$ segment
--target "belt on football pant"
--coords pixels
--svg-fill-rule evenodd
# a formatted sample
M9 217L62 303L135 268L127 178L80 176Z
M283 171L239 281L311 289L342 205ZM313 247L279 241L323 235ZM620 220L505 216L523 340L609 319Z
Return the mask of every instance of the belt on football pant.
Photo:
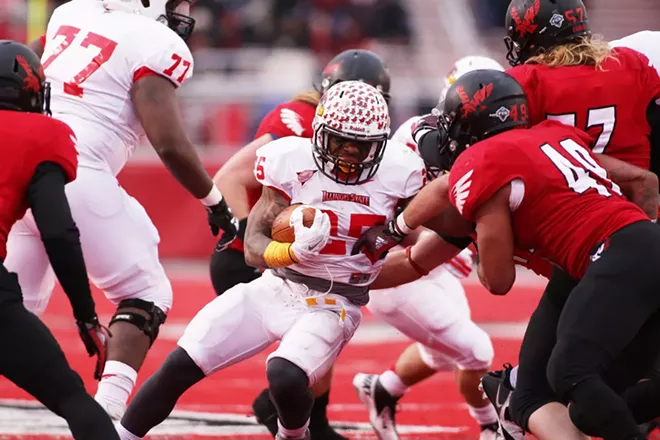
M343 296L351 303L358 306L363 306L367 304L369 300L369 286L356 286L344 283L335 282L302 274L289 268L272 269L272 272L277 277L299 284L306 286L308 289L319 292L335 294Z

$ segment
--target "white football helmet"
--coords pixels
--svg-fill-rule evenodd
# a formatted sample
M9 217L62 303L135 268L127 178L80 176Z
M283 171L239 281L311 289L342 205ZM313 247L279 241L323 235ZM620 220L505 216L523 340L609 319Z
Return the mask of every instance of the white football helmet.
M390 119L388 106L384 97L376 88L360 81L343 81L329 88L323 95L317 107L315 117L312 123L314 159L320 171L328 177L342 184L353 185L364 183L374 176L382 159L390 130Z
M475 70L488 69L501 71L505 70L503 66L493 59L483 56L467 56L456 61L449 73L444 77L444 87L440 96L440 101L443 101L450 87L458 78L467 73Z
M153 19L165 24L173 30L185 41L190 35L194 28L195 20L187 14L191 0L102 0L104 7L110 11L122 11L130 13L139 14ZM185 11L176 10L185 8Z

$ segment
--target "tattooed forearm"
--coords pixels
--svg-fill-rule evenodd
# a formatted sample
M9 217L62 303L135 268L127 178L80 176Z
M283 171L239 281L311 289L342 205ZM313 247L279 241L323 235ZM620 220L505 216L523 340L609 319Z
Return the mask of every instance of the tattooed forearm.
M290 206L288 199L275 190L264 186L261 197L249 213L244 243L245 260L248 265L255 267L268 267L263 257L265 249L271 243L271 227L276 217L285 209Z
M656 220L658 213L658 197L659 185L658 178L655 174L651 172L608 156L600 155L598 157L602 165L606 169L611 180L619 186L623 194L632 202L641 208L651 219Z

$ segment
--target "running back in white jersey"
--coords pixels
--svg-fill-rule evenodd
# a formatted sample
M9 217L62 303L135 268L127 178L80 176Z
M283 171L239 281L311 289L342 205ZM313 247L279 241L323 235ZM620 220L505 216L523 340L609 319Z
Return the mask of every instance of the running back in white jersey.
M164 24L144 16L117 11L107 11L98 0L73 0L57 8L49 21L42 63L52 88L51 106L54 117L67 123L77 135L80 166L109 171L115 175L119 173L144 134L131 102L131 90L134 82L145 75L156 74L166 77L178 87L193 75L193 58L184 41Z
M610 42L610 47L627 47L643 54L651 61L660 74L660 31L641 31L618 40Z
M352 248L359 237L369 227L384 224L393 218L398 203L415 195L426 182L426 173L423 160L409 148L394 141L388 141L380 167L372 179L360 185L346 185L338 183L319 172L313 158L311 138L285 137L269 143L258 150L255 168L255 176L259 182L278 191L290 199L291 204L300 203L310 205L328 214L331 221L331 237L319 256L313 261L292 265L290 268L305 275L357 286L369 285L380 272L383 261L372 264L364 254L351 255Z

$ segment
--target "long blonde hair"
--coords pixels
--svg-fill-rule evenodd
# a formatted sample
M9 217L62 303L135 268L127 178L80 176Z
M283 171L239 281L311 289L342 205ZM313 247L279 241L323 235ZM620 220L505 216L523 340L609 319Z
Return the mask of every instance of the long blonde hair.
M320 101L321 95L318 91L312 89L298 94L291 100L295 101L302 102L310 105L316 107Z
M602 70L604 62L610 58L616 59L608 43L599 36L585 36L577 39L576 41L561 45L557 45L548 51L539 55L531 57L526 61L526 64L532 63L544 65L549 67L578 66L584 65L593 66L598 70Z

